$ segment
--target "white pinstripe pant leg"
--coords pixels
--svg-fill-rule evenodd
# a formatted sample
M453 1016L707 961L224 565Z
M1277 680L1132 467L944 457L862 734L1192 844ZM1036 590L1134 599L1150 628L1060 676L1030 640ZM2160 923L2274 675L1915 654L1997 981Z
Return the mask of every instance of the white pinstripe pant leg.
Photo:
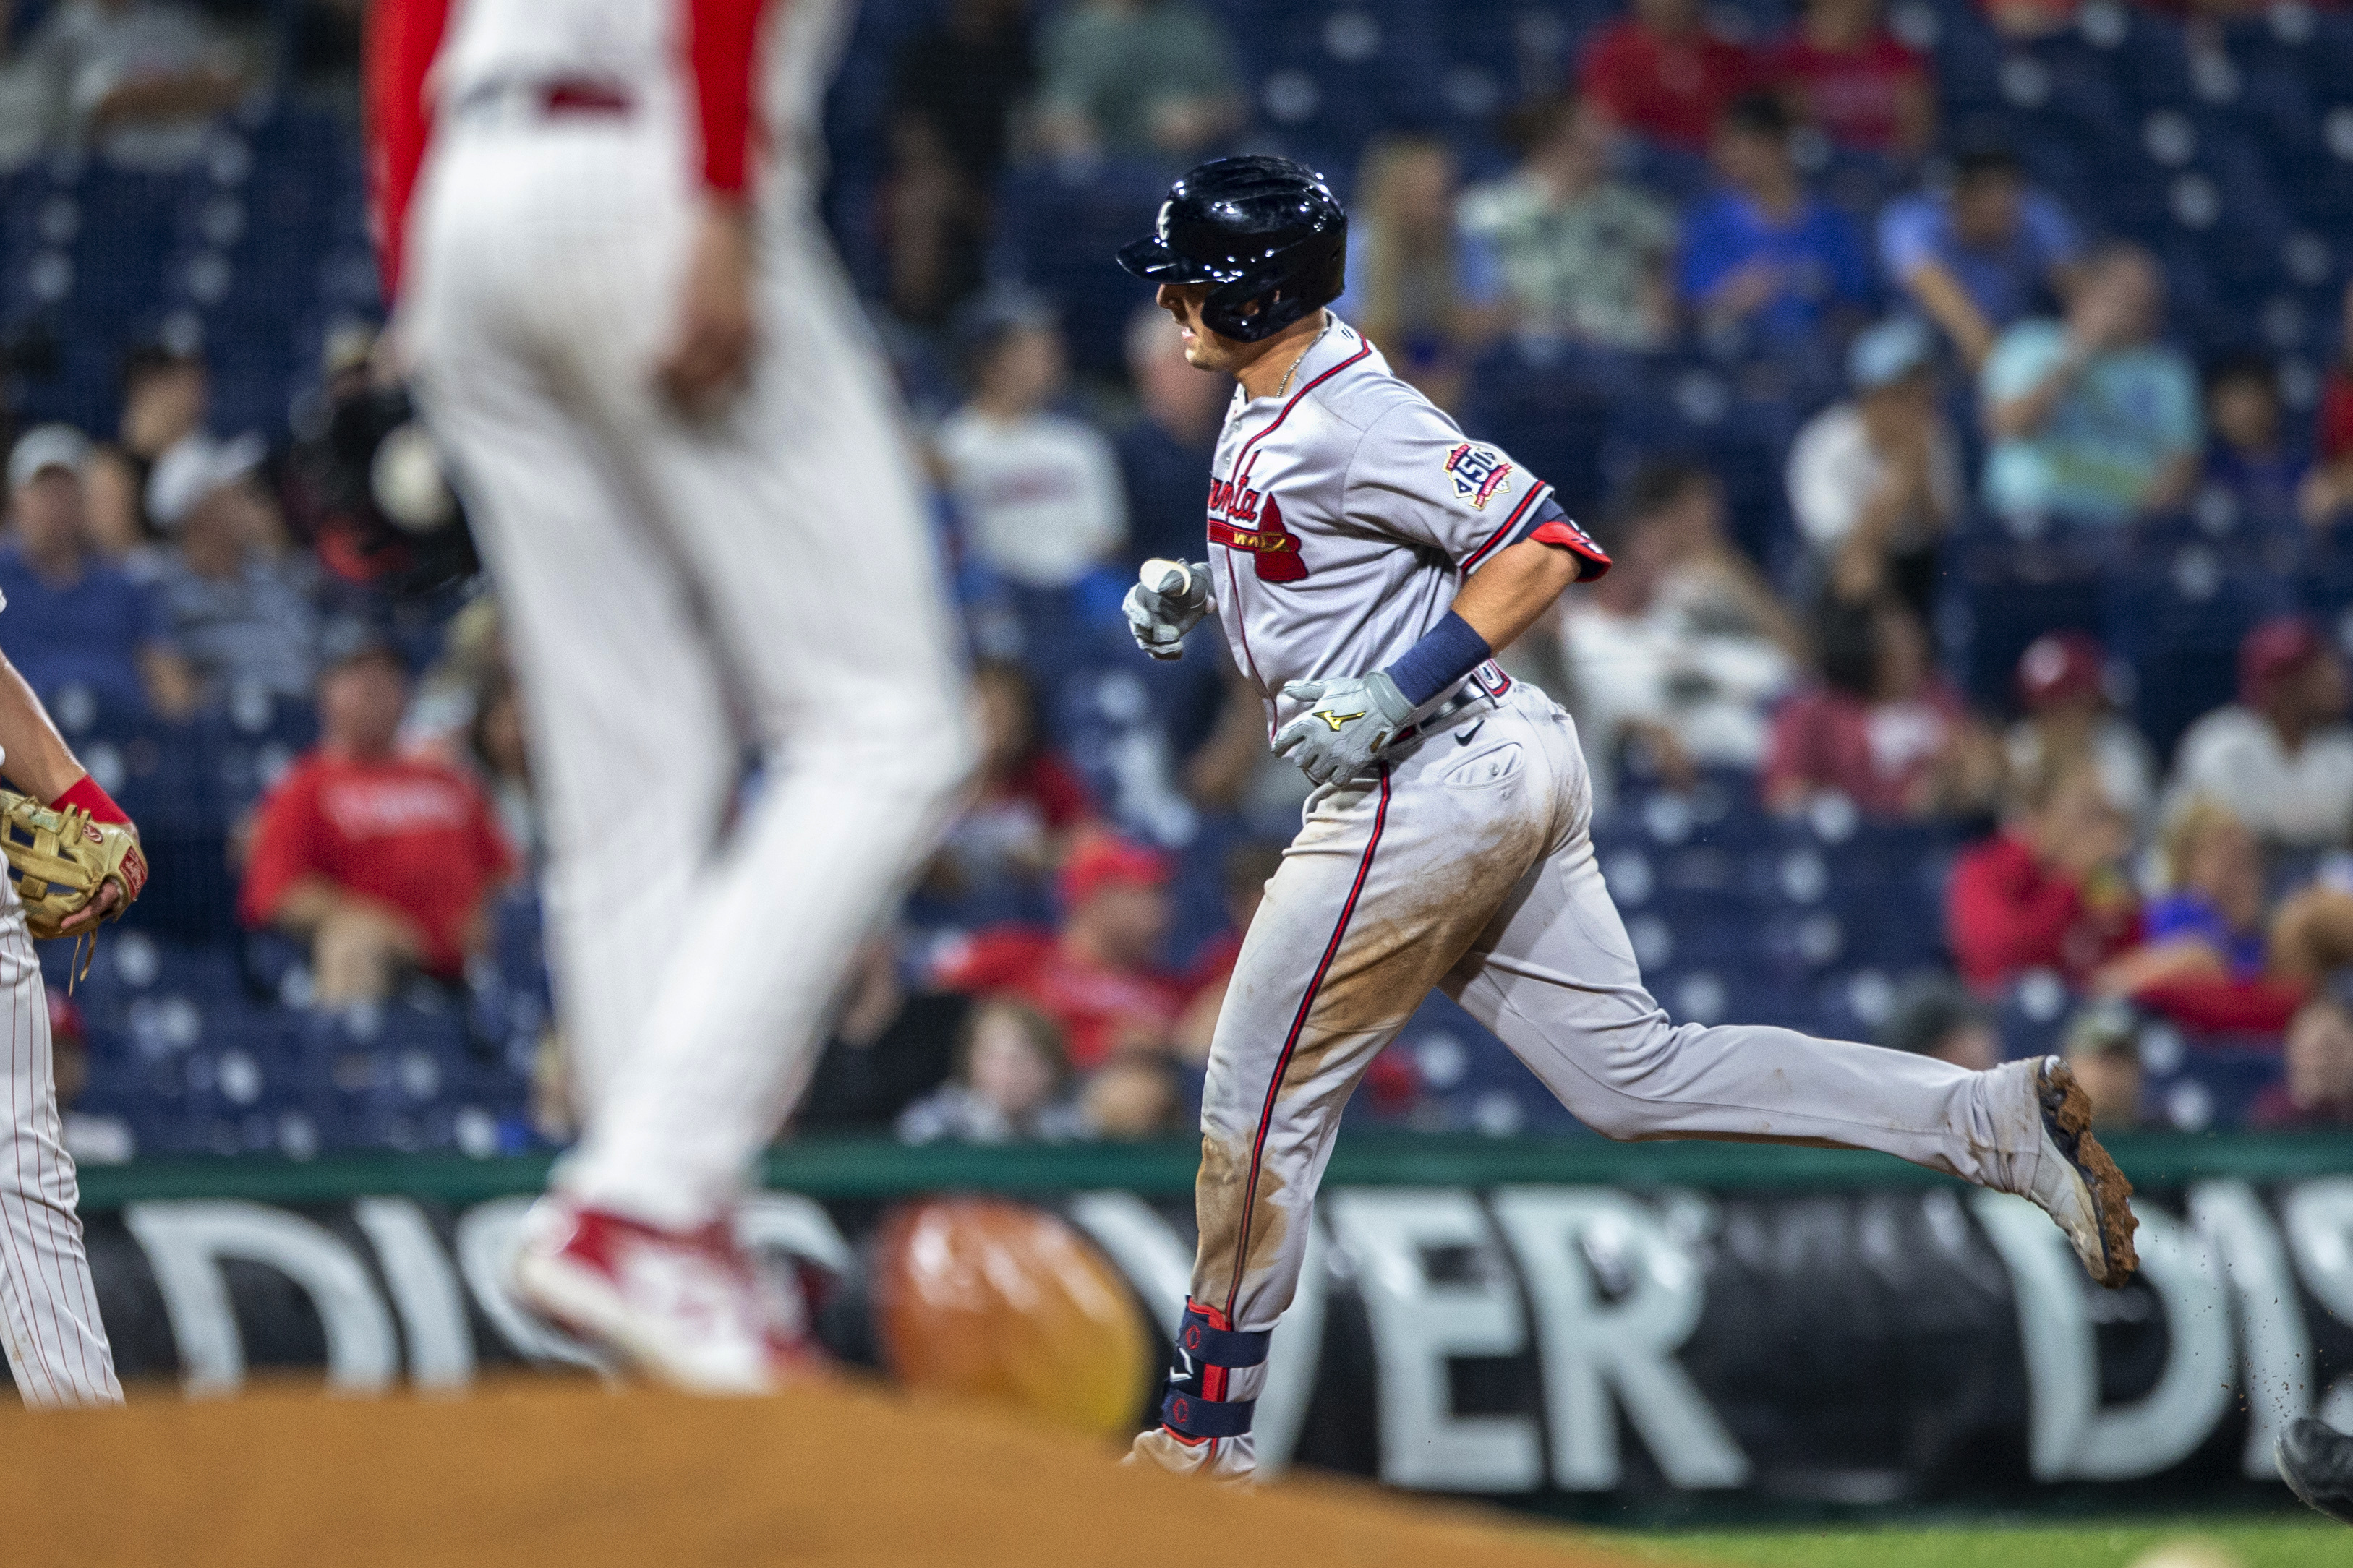
M934 837L971 755L943 600L907 447L831 259L806 232L767 236L762 352L749 395L719 423L686 425L654 400L650 369L674 311L690 212L678 148L618 126L520 131L452 141L428 179L411 317L428 408L464 458L501 592L518 596L526 701L548 759L565 1016L592 1076L586 1138L557 1179L583 1199L669 1226L698 1225L725 1209L805 1079L822 1017L850 948ZM761 746L770 764L763 795L722 839L723 782L745 742Z
M696 1224L723 1209L801 1090L849 953L935 841L974 753L963 679L951 653L948 613L915 479L917 459L900 428L885 378L813 216L791 210L773 216L764 234L763 351L752 392L718 442L660 419L643 423L649 484L707 591L713 626L767 763L764 792L737 827L674 952L644 1045L621 1067L610 1104L579 1152L569 1181L590 1200L669 1224Z
M0 1123L0 1319L11 1375L26 1403L37 1408L119 1403L122 1398L83 1244L75 1167L62 1142L44 982L13 888L0 909L0 1103L5 1110Z
M497 583L509 647L519 674L547 851L543 879L551 961L577 1107L593 1111L617 1066L644 1037L667 949L687 917L703 855L720 835L740 762L721 683L689 585L633 502L596 431L555 398L525 356L500 352L497 339L469 321L432 363L425 391L436 427L459 458L478 541Z

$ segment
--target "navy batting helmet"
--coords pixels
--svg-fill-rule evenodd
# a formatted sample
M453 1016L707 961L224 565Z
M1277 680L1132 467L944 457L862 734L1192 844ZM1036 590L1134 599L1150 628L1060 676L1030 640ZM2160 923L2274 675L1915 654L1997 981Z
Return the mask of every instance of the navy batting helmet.
M1253 155L1216 159L1199 164L1176 181L1160 209L1153 236L1124 247L1117 258L1126 272L1155 283L1215 285L1202 306L1202 321L1219 334L1242 342L1261 341L1341 295L1344 285L1347 216L1323 177L1302 164L1279 157Z

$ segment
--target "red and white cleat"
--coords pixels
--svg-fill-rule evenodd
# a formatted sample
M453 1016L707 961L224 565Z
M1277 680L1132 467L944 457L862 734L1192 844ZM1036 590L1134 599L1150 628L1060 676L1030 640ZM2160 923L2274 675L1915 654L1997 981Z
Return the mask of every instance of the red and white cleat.
M684 1391L710 1394L769 1394L791 1373L807 1352L785 1344L764 1308L752 1269L723 1223L688 1232L667 1230L552 1195L534 1205L525 1222L524 1238L512 1267L512 1284L522 1301L561 1327L614 1352L645 1376Z

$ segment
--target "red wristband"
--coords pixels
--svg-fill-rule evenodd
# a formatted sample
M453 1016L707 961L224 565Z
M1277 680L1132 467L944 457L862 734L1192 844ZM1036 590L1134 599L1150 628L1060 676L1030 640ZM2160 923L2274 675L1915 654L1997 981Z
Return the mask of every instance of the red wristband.
M56 808L78 808L85 810L94 823L131 825L131 820L93 777L86 773L50 804Z

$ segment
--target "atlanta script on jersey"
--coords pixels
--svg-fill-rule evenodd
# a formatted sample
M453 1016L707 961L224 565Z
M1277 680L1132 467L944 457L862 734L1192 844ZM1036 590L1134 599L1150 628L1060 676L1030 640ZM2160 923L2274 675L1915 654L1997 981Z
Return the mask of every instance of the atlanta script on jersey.
M1391 372L1382 354L1337 317L1301 361L1283 397L1248 398L1238 393L1219 437L1207 510L1211 573L1232 655L1269 702L1275 726L1295 716L1297 706L1279 697L1286 682L1346 678L1387 667L1446 615L1463 581L1508 544L1532 537L1576 551L1588 580L1608 569L1608 558L1553 502L1551 488L1493 445L1471 440L1449 417Z

